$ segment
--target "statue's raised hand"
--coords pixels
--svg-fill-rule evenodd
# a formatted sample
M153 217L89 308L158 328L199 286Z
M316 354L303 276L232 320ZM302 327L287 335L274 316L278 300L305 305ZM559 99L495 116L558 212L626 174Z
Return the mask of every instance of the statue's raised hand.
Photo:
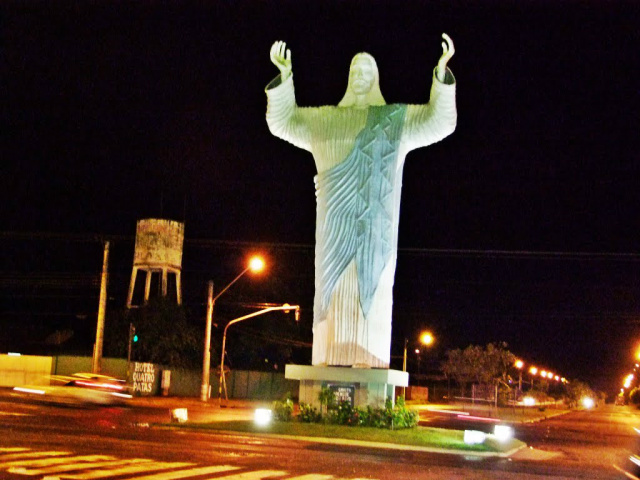
M437 68L437 77L440 82L444 82L446 73L447 64L454 54L455 50L453 42L451 38L447 34L443 33L441 37L445 40L442 43L443 53L439 60Z
M286 48L286 43L282 41L277 41L271 46L270 56L272 63L280 70L282 81L286 80L291 75L292 67L291 54L290 50Z

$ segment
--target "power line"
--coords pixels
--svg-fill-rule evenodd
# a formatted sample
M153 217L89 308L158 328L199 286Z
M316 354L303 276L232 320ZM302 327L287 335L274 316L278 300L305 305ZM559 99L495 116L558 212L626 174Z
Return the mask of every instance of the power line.
M591 252L569 251L518 250L482 249L439 249L412 247L401 247L397 249L399 255L465 258L529 258L551 260L608 260L632 262L640 261L640 253L630 252ZM102 242L106 240L117 242L134 242L135 236L116 235L92 233L35 232L0 231L0 239L21 240L41 240L87 242ZM232 249L261 249L292 251L313 252L315 248L313 244L306 244L275 242L259 242L197 238L195 239L185 239L185 246Z

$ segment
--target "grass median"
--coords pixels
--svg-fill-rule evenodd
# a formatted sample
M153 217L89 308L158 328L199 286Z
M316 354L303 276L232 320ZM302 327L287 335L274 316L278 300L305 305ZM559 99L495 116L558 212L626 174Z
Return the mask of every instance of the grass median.
M207 430L229 431L243 433L281 435L335 439L342 439L438 449L469 452L498 453L504 453L526 445L515 438L503 443L497 441L491 436L487 436L485 443L473 445L464 444L464 431L424 427L396 430L390 430L367 427L358 427L324 424L319 424L295 422L274 422L266 426L258 426L252 421L243 420L197 423L171 424L183 428Z

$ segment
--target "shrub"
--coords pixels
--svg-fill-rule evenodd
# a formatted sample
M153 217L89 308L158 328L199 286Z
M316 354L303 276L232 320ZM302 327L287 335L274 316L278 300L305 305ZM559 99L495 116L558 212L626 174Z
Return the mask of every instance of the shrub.
M326 407L326 411L328 412L336 407L336 401L334 392L328 387L323 387L319 393L318 398L322 409L322 406Z
M396 405L392 407L391 400L387 400L385 411L390 419L387 423L389 428L395 429L400 428L412 428L418 425L418 416L417 412L411 410L406 407L404 400L401 396L397 401Z
M308 423L318 423L322 421L322 416L320 412L314 407L308 404L304 403L300 403L299 407L299 411L298 418L301 422Z
M416 412L410 410L406 407L403 399L399 399L397 404L393 406L391 400L387 400L384 408L374 408L370 406L363 408L353 407L349 402L345 401L341 402L338 406L328 411L326 420L329 423L352 426L362 426L378 428L393 429L413 428L418 424L418 416Z
M329 419L330 423L333 423L341 425L348 425L355 426L359 425L359 412L357 408L353 407L349 401L342 401L332 410L330 412Z
M293 409L294 405L291 399L287 398L286 400L282 401L275 401L273 404L273 410L275 419L281 421L291 421L293 416Z

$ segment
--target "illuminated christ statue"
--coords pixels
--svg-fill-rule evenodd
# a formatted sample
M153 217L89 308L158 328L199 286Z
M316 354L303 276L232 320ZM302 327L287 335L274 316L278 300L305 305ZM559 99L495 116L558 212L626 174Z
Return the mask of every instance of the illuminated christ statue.
M375 59L367 53L356 54L351 63L347 92L338 106L300 107L296 104L293 81L291 55L284 42L275 42L271 49L271 59L281 73L267 87L267 123L272 134L312 153L318 173L315 179L317 206L313 340L312 365L320 365L388 368L390 359L392 292L396 262L399 212L403 165L408 151L438 142L453 132L456 125L455 80L447 65L454 53L453 42L443 33L443 53L434 72L429 103L422 105L386 104L379 87L379 75Z

